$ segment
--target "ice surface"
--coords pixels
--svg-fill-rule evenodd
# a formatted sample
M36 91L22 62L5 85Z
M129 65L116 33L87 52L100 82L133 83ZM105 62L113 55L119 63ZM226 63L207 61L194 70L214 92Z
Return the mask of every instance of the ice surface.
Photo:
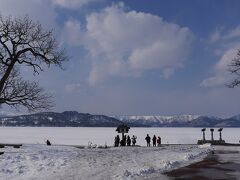
M49 139L52 143L56 144L81 145L87 145L90 141L94 144L100 145L104 145L106 142L108 146L113 146L114 137L118 133L114 130L117 128L91 128L81 127L77 128L71 127L0 127L0 143L24 143L39 144L43 144L46 139ZM167 144L196 144L198 139L202 138L201 128L131 128L128 135L132 136L133 135L137 135L137 145L146 145L145 138L146 134L148 134L152 137L154 135L162 137L162 143ZM233 143L238 143L240 139L240 128L224 128L222 132L222 136L225 141ZM210 132L208 128L206 131L206 139L210 139ZM216 130L214 133L214 139L219 139L219 134Z

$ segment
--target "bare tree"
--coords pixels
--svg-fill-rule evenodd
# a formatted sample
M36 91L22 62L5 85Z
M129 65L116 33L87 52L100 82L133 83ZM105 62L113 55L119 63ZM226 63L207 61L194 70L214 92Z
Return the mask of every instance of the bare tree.
M39 22L33 22L29 17L13 18L0 16L0 105L5 104L16 107L22 106L25 107L30 111L48 109L52 106L51 96L44 92L43 88L40 88L37 82L31 82L23 80L20 73L19 67L26 66L32 68L34 75L38 74L46 68L52 65L56 65L60 67L67 58L64 52L56 41L52 31L45 31Z
M233 74L237 76L236 77L228 86L228 87L232 88L236 87L240 85L240 50L238 50L237 55L231 62L229 65L230 69L229 67L229 71Z

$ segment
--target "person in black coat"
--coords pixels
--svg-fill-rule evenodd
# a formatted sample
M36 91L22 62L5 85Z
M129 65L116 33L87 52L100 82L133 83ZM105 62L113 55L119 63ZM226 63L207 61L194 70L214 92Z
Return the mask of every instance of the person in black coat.
M126 146L127 142L127 136L125 135L124 134L123 141L124 146Z
M118 147L120 142L120 138L118 134L115 138L115 147Z
M157 139L155 135L154 135L152 139L153 143L153 147L154 145L156 148L156 141Z
M127 146L130 146L131 144L131 140L130 136L127 136Z
M51 143L47 138L46 143L48 146L51 146Z
M145 139L147 143L147 146L150 147L150 143L151 139L148 133Z
M135 146L137 137L133 135L132 140L132 145Z

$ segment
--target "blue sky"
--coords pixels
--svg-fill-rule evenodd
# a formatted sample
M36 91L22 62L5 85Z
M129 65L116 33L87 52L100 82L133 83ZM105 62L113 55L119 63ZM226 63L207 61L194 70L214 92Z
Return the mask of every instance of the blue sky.
M240 4L239 0L164 0L125 0L121 1L115 0L38 0L34 1L24 0L20 2L16 0L0 0L0 11L2 15L20 16L27 14L35 20L40 21L46 29L55 29L57 39L66 48L71 60L64 64L66 70L62 71L54 67L47 70L38 76L32 76L30 69L23 68L22 73L25 78L38 81L45 89L53 94L56 106L54 111L74 110L98 114L117 115L169 115L188 114L211 115L225 117L240 113L239 108L240 93L239 88L230 89L225 86L234 78L227 70L227 64L235 57L237 49L240 48L240 13L239 8Z

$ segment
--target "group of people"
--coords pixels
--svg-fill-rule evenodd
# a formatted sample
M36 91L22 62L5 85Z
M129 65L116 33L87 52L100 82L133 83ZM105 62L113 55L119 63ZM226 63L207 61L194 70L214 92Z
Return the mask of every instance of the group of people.
M130 145L135 146L136 144L136 140L137 138L134 134L131 139L129 135L128 136L124 135L120 141L120 138L118 134L115 138L114 145L115 147L122 146L132 146ZM152 138L151 140L151 138L148 133L145 139L147 143L147 146L150 147L151 145L151 141L152 139L152 144L154 147L162 145L161 144L161 138L159 135L157 138L155 134Z
M118 134L115 138L114 145L115 147L122 146L135 146L137 137L133 135L131 139L129 135L128 136L124 135L121 141L119 136Z
M152 139L152 143L154 147L155 146L156 148L156 143L158 147L159 146L161 145L161 137L157 136L159 137L157 137L154 135ZM150 147L151 145L151 138L148 133L145 139L147 143L147 146Z

